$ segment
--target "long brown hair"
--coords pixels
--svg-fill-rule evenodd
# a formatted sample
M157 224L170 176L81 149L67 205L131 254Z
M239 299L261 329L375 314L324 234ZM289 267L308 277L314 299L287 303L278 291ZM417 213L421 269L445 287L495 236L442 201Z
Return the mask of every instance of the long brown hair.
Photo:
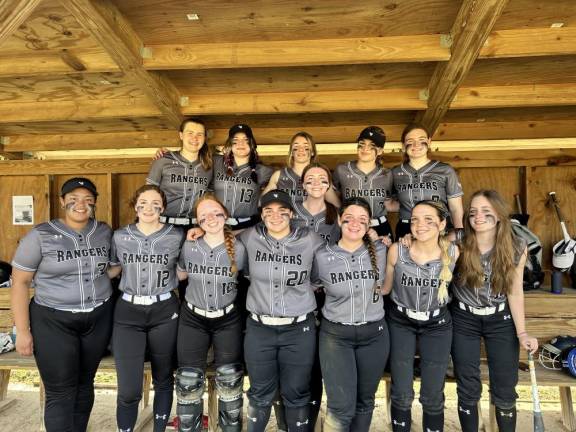
M427 127L420 123L413 122L407 125L403 130L401 137L401 141L403 148L403 163L408 163L410 159L406 150L404 147L406 137L411 131L416 130L423 130L426 134L427 138L431 138L431 133ZM427 148L427 153L429 154L431 150L429 145Z
M312 135L304 131L300 131L293 135L290 140L289 151L287 159L287 166L292 168L293 164L293 157L292 153L293 149L293 145L296 138L301 137L307 140L310 145L310 163L317 162L317 153L316 144L314 139Z
M248 139L250 151L249 160L249 165L251 169L250 177L257 185L258 181L258 178L256 169L257 165L260 161L257 151L257 145L256 140L252 132L248 127L249 131L243 132ZM232 176L233 172L234 156L232 152L233 140L236 134L243 131L239 130L231 136L228 137L224 145L224 164L226 168L227 175Z
M496 235L494 247L490 256L491 268L491 281L492 291L497 294L509 294L514 278L517 257L519 256L518 243L514 241L511 223L508 217L510 213L508 205L497 191L481 189L472 194L463 218L465 235L461 247L461 252L458 262L458 280L460 285L473 289L480 288L484 282L484 272L480 258L481 254L477 242L475 232L470 223L470 212L472 200L476 197L482 196L487 199L493 208L499 220L496 227Z
M198 157L204 170L208 170L211 169L213 164L211 151L208 144L208 132L204 121L198 117L191 117L183 120L178 131L183 132L187 123L194 123L202 125L204 127L205 135L205 140L204 144L199 151Z
M312 162L305 167L302 173L301 180L304 184L304 179L308 171L313 168L319 168L325 171L327 174L329 182L329 188L332 187L333 181L331 172L329 168L323 164L316 162ZM337 220L337 211L335 206L331 203L325 200L326 210L325 224L329 225L333 225Z
M227 225L224 228L224 241L228 256L230 261L232 274L235 274L238 270L235 258L235 237L231 229ZM227 209L218 199L214 194L210 193L205 193L197 199L194 205L194 214L197 214L197 210L200 203L204 201L212 201L218 204L223 210L226 220L229 216L229 213Z

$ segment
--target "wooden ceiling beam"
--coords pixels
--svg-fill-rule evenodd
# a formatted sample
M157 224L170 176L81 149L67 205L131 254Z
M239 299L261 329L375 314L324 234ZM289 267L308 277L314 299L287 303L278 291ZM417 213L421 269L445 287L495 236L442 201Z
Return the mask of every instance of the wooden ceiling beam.
M183 119L180 109L180 96L176 88L171 81L157 73L147 71L143 68L141 55L142 43L137 34L112 1L108 0L66 0L61 3L77 20L101 45L129 78L154 104L168 120L172 126L178 127Z
M451 59L446 63L438 63L428 86L429 91L428 108L422 113L418 114L417 119L427 127L432 135L449 108L459 88L478 56L495 23L508 3L508 0L464 0L451 30L452 43L451 52Z
M0 47L5 40L9 37L25 22L42 0L2 0L0 3Z

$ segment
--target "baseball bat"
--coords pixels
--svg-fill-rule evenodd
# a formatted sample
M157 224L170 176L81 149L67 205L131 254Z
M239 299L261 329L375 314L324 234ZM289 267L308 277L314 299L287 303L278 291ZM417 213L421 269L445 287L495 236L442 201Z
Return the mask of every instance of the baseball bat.
M545 431L543 419L541 411L540 404L539 396L536 378L534 363L532 354L528 351L528 359L531 381L531 385L533 404L533 416L534 432L543 432Z

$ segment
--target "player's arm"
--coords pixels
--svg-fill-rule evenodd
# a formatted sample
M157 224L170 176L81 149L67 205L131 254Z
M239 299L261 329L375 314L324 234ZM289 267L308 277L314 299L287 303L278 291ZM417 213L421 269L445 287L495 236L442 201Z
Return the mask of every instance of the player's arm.
M529 335L526 330L525 325L524 293L523 288L523 276L524 268L527 257L527 249L525 249L514 271L514 277L511 289L507 296L508 302L513 320L516 328L516 333L522 348L528 350L532 353L535 353L538 348L538 343L537 339Z
M179 281L186 280L188 277L188 273L179 269L177 271L177 276Z
M463 217L464 213L462 201L462 196L451 198L448 199L448 204L451 216L452 221L454 228L459 229L463 228Z
M400 207L399 201L396 199L387 199L384 201L384 205L388 213L389 212L398 212Z
M279 179L280 175L280 170L276 170L272 175L268 183L261 193L261 195L263 195L268 192L277 188L277 183Z
M384 282L382 288L382 294L385 295L389 294L391 292L393 284L394 270L397 261L398 253L398 245L399 244L395 243L390 246L388 252L386 266L386 272Z
M33 355L33 341L30 329L29 308L30 301L29 290L35 272L26 271L13 267L12 276L11 301L11 306L17 333L16 344L16 351L22 355L27 356Z
M340 208L341 203L340 199L336 191L333 187L330 187L327 191L325 197L326 200L338 208L339 206Z
M122 270L122 269L121 265L117 264L111 265L113 264L109 265L109 266L107 270L107 274L110 279L113 279L119 276Z

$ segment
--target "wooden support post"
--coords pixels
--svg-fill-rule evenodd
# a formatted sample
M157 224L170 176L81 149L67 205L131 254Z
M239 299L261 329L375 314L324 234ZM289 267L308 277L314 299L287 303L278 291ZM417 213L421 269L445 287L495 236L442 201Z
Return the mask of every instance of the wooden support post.
M571 392L571 388L566 386L559 386L560 399L561 405L562 421L564 426L568 431L572 432L576 432L576 421L574 411L574 407Z
M218 431L218 399L216 389L215 380L213 376L207 378L208 384L208 428L209 432L214 432Z

